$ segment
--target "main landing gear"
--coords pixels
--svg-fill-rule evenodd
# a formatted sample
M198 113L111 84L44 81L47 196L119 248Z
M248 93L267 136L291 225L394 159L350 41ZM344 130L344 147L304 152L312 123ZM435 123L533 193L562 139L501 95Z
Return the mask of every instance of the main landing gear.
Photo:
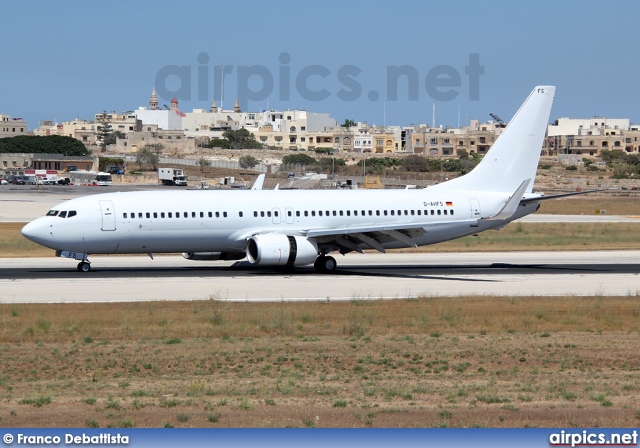
M335 258L328 256L324 255L320 255L314 263L314 267L318 272L325 273L331 273L335 272L337 265Z

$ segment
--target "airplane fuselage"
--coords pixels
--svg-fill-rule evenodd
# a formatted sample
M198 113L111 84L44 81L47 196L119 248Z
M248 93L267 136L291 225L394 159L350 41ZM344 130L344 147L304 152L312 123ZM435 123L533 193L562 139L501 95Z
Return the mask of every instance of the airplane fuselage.
M106 193L77 198L58 205L48 214L28 225L45 231L37 242L52 249L97 254L191 252L245 252L247 237L259 233L279 233L305 235L318 229L330 228L347 234L358 228L366 228L374 225L392 228L426 228L425 232L410 238L415 245L433 244L504 225L507 221L486 221L482 219L498 212L509 196L498 193L443 192L424 190L360 190L328 191L324 190L256 191L185 191ZM535 203L518 209L515 219L535 211ZM407 247L405 243L390 239L381 243L384 248Z

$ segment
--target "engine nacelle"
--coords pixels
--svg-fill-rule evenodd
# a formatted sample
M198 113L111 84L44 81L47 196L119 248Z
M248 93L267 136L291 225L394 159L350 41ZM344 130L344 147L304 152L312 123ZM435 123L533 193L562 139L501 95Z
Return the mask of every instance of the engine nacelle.
M200 261L205 260L207 261L212 260L239 260L245 258L246 254L242 253L216 252L191 252L189 253L182 253L183 257L188 260Z
M300 266L312 264L315 262L318 256L318 248L315 242L304 237L298 236L290 236L282 234L270 233L257 235L249 238L247 242L246 255L250 263L258 265L273 266Z

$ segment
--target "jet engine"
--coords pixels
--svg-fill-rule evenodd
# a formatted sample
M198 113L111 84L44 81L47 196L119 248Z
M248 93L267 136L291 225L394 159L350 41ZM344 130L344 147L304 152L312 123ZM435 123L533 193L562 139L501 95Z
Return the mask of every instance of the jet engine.
M182 253L182 255L185 259L198 261L205 260L239 260L245 258L245 253L214 252L191 252L187 253Z
M247 242L246 255L250 263L258 265L273 266L299 266L308 265L314 263L318 256L318 248L316 242L300 236L290 236L282 234L275 234L261 234L250 237Z

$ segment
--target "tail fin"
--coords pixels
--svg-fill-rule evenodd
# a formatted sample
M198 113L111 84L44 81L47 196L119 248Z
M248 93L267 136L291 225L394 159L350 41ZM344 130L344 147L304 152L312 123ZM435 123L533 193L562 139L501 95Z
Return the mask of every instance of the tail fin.
M492 191L514 192L526 179L535 179L544 137L555 92L555 86L537 86L513 117L506 128L481 161L470 173L455 179L430 187L433 189ZM526 192L531 192L533 187L533 180L527 187Z

